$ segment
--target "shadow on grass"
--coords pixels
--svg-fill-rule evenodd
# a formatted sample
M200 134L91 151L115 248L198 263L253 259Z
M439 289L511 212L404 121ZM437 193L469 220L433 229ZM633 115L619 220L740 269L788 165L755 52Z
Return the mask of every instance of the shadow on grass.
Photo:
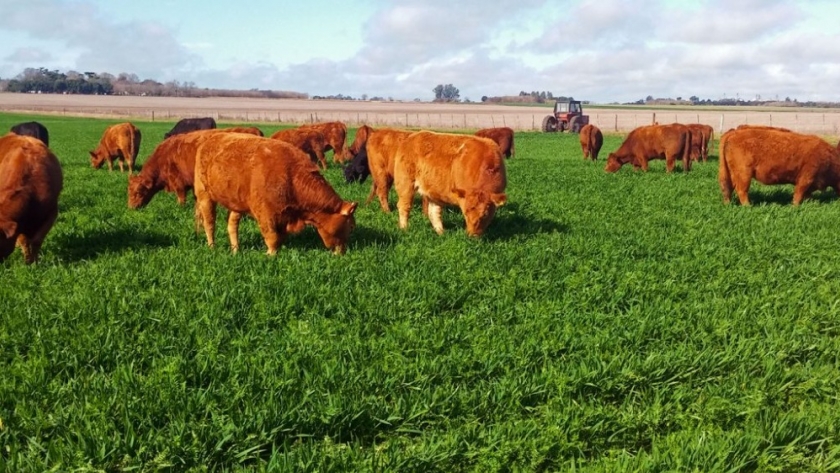
M488 241L509 240L517 237L558 232L563 233L568 232L568 227L558 221L528 217L520 208L519 203L509 203L499 209L482 237ZM456 207L448 207L443 213L444 227L448 229L465 228L465 222L460 210Z
M56 236L55 243L60 248L57 252L65 262L75 262L87 260L93 260L103 255L121 252L130 248L136 249L149 248L161 248L173 246L177 241L167 235L127 229L112 229L89 235L70 235Z
M751 190L748 194L752 206L761 205L772 205L793 206L793 189L783 188L766 188L761 190ZM826 190L827 191L815 192L807 199L803 200L803 204L809 202L817 202L823 204L832 202L837 200L837 195L834 191ZM738 203L737 195L733 191L733 202Z
M348 246L348 250L370 247L388 247L394 244L395 236L368 227L359 225L357 220L357 225L350 235ZM287 235L282 247L303 250L327 251L323 241L315 228L308 225L301 233ZM258 229L254 228L243 230L246 220L251 220L246 224L256 226L255 222L249 217L245 217L240 226L240 251L266 250L265 242ZM229 248L229 241L227 233L219 232L219 226L217 222L216 246L224 246ZM202 241L206 241L203 231L198 235Z

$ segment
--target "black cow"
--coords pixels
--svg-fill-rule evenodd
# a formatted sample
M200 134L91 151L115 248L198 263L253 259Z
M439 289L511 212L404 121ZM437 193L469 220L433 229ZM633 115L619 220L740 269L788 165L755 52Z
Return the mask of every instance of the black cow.
M354 182L363 183L370 174L366 146L362 146L360 150L347 166L345 166L343 170L346 182L350 183Z
M164 139L168 138L168 137L193 131L211 129L216 129L216 121L211 117L205 117L203 118L186 118L177 122L173 129L164 135Z
M10 130L12 132L19 135L30 136L41 140L49 148L49 136L47 128L43 125L35 121L31 121L18 124L13 126Z

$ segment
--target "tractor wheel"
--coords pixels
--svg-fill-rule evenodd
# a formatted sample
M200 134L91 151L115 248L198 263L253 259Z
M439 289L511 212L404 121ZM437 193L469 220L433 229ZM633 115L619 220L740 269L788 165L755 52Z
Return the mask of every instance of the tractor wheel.
M557 131L557 121L555 117L551 115L544 117L542 124L542 131L548 133Z
M569 128L571 133L579 133L582 126L581 126L579 117L573 117L570 122Z

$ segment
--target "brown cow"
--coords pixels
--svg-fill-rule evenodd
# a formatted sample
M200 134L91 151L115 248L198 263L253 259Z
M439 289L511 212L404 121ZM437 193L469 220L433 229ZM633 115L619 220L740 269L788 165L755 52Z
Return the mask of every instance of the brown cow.
M374 129L366 125L364 125L357 129L353 142L348 149L348 153L350 157L355 157L361 150L365 145L370 135L374 130Z
M304 129L312 129L320 132L325 137L325 145L322 151L324 153L329 150L333 150L333 161L337 163L342 163L349 159L345 145L347 133L347 128L345 124L341 122L336 121L332 122L327 122L301 125L299 128Z
M798 205L815 191L832 187L837 193L840 189L840 152L833 146L817 136L767 128L748 128L729 131L722 136L720 141L719 182L725 204L729 203L734 188L742 205L750 205L748 191L753 178L764 184L794 184L793 205Z
M691 123L684 125L689 128L692 134L691 145L691 150L690 152L692 161L699 161L701 158L705 163L708 159L709 145L713 135L713 128L708 125L696 123Z
M514 131L508 127L497 127L495 128L488 128L479 130L475 132L475 136L488 138L497 143L505 157L508 158L515 156L514 141Z
M691 161L690 162L691 131L684 125L676 124L668 125L651 125L639 127L631 131L618 150L608 156L607 163L605 167L605 172L617 172L625 163L631 163L635 169L648 170L648 161L654 159L666 159L666 172L672 172L677 158L682 159L684 173L690 171Z
M489 139L466 135L437 133L421 131L412 134L400 144L395 158L394 173L394 184L398 193L399 228L407 228L410 209L416 192L428 201L428 217L436 233L442 234L444 230L441 218L442 207L446 205L458 205L465 217L467 234L471 236L481 236L493 218L497 207L505 204L506 171L501 151L496 143Z
M267 253L273 256L289 232L299 232L307 225L313 225L327 248L339 254L344 254L350 233L355 226L354 214L358 203L343 201L304 153L294 146L280 141L232 133L224 134L208 135L199 147L195 170L196 220L203 223L209 246L214 246L214 234L216 205L220 204L229 210L228 230L232 251L238 251L238 224L243 214L251 214L257 222L268 249Z
M599 128L592 124L588 124L583 126L580 131L580 143L582 150L584 159L589 159L596 161L601 148L603 144L603 135Z
M368 164L372 180L371 190L364 204L369 204L374 196L378 196L382 210L387 213L391 211L388 201L388 194L394 182L394 159L400 144L413 133L413 131L384 128L373 132L369 135L366 145Z
M259 128L255 127L231 127L227 128L216 129L219 131L250 134L262 137L264 136L263 132Z
M312 160L320 165L322 169L327 169L327 165L324 154L325 143L326 143L324 135L319 131L313 129L297 128L286 129L275 132L270 138L291 144L305 152Z
M99 169L105 161L107 161L109 172L113 170L112 164L114 159L117 159L120 168L120 172L124 172L123 161L127 162L130 175L132 174L135 161L140 148L141 138L140 130L131 123L127 122L110 126L105 131L97 147L94 151L90 151L90 161L93 168Z
M40 139L10 133L0 138L0 261L4 260L14 251L15 245L21 247L26 265L37 261L42 243L57 218L58 212L58 200L63 184L63 175L59 161Z
M220 129L209 129L174 135L161 142L155 149L144 165L139 175L129 178L128 189L128 206L133 209L137 209L147 205L157 192L165 190L176 194L178 202L182 206L186 203L186 192L194 187L194 178L195 158L200 142L210 134L224 132Z

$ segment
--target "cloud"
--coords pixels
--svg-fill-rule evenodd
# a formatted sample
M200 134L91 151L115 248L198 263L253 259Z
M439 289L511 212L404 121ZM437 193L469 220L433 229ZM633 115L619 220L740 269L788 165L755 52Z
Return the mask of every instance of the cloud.
M11 63L44 63L53 60L53 57L50 53L39 48L26 47L16 49L11 55L5 57L4 60Z
M22 32L39 40L49 40L67 49L78 51L73 64L64 66L79 70L116 73L123 72L133 72L140 76L162 80L177 79L179 75L198 68L202 65L202 59L177 41L172 31L158 23L150 22L116 22L104 16L94 4L85 1L69 2L54 0L29 0L25 8L6 8L0 18L0 29Z

